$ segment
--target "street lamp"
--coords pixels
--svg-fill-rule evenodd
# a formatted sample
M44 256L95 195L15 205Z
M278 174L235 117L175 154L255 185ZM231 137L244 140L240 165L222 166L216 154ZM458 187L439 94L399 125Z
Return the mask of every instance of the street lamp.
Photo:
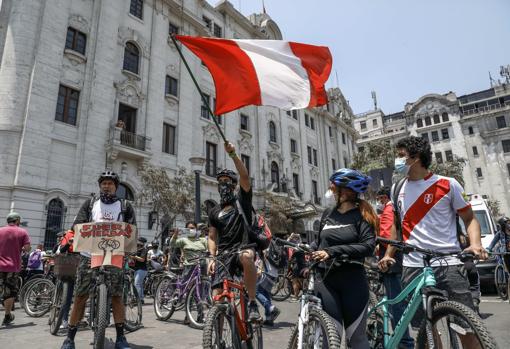
M200 188L201 190L200 175L201 171L206 160L205 158L196 156L198 157L193 157L189 158L193 172L195 173L195 223L198 224L201 219L201 209Z

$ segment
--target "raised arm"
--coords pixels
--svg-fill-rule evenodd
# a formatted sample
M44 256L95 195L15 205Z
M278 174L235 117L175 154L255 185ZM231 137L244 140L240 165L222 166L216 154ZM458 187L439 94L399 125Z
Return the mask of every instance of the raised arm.
M239 183L241 187L245 192L249 192L251 188L251 183L248 171L246 167L242 161L238 156L235 151L235 146L230 142L225 142L225 150L233 160L234 164L239 175Z

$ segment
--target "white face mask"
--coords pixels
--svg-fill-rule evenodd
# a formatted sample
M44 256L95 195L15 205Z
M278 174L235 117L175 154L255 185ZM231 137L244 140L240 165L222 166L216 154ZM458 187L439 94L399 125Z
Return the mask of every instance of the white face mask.
M328 189L328 190L324 195L324 206L328 206L327 207L331 206L335 206L337 202L334 192L330 189Z
M402 174L405 176L408 174L410 167L411 166L406 164L407 158L405 157L398 157L396 158L395 159L394 166L397 173Z
M199 234L198 230L194 229L190 229L189 232L189 237L192 238L196 238Z
M385 206L385 205L379 202L377 202L376 206L376 210L381 211L383 211Z

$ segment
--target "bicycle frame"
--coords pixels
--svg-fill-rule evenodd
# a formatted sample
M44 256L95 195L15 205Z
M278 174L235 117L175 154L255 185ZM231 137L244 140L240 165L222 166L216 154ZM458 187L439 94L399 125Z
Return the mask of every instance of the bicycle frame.
M426 296L420 292L425 287L432 287L436 285L436 280L432 268L429 266L425 266L421 274L411 281L411 282L398 296L393 299L387 299L386 295L374 308L369 311L368 317L378 309L383 308L384 348L397 348L414 315L421 304L426 304L425 300ZM404 311L400 320L394 329L393 334L389 334L390 320L389 305L393 305L401 302L412 293L411 300Z
M190 276L190 277L185 280L178 279L176 285L178 287L176 287L179 291L179 299L182 299L188 293L190 289L193 284L193 281L198 282L199 282L201 270L200 272L200 266L199 264L195 266L194 267L194 268Z
M234 317L239 333L241 340L248 340L248 331L246 325L246 320L245 316L246 312L246 304L244 294L244 285L225 279L223 282L223 289L221 293L213 297L214 302L220 302L229 303L233 307L234 311ZM232 289L236 289L239 290L241 297L239 298L241 310L241 316L235 303L236 297Z

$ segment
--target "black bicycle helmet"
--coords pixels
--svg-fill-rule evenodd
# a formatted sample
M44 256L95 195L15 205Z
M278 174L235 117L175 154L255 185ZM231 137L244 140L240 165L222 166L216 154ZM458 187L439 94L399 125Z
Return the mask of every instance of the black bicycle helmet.
M104 180L108 179L112 180L115 184L115 185L117 188L120 182L119 176L114 172L109 170L105 170L107 171L102 172L100 176L99 175L98 183L101 184Z
M500 227L500 228L502 231L504 230L507 223L510 222L510 218L503 216L505 217L501 217L497 222Z
M218 181L220 177L226 177L230 178L236 185L238 182L238 178L236 172L233 171L228 169L224 169L220 171L219 171L216 176L216 178Z

